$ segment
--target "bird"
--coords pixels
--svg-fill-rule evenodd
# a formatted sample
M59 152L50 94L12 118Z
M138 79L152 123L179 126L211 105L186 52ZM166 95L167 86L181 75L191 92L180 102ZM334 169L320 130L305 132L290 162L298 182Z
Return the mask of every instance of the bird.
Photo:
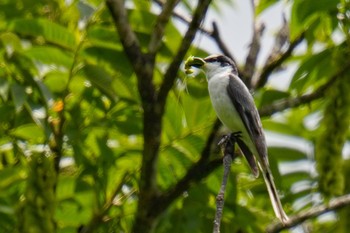
M204 58L190 56L185 63L185 71L188 75L193 73L193 67L204 71L208 84L208 89L211 102L217 116L224 126L225 126L232 132L241 151L248 163L254 176L259 177L259 168L263 175L274 211L277 218L284 224L288 221L288 217L284 211L277 191L269 164L266 141L262 126L261 120L253 98L247 87L239 77L237 68L233 60L224 55L218 55L214 54Z

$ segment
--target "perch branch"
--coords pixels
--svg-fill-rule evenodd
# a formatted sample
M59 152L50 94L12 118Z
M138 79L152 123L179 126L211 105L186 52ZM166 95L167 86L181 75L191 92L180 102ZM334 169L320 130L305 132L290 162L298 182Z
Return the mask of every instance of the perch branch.
M224 207L224 197L226 189L227 182L229 175L232 162L232 161L234 157L234 151L235 141L231 140L231 136L226 136L226 138L221 140L218 144L224 145L224 153L223 162L224 172L222 181L220 189L218 194L216 198L216 212L214 222L213 233L220 233L220 229L222 216Z
M348 194L334 199L327 205L322 205L312 208L294 216L290 216L290 218L288 222L283 225L281 222L277 222L272 224L267 227L267 232L270 233L276 233L281 231L282 230L290 228L295 226L309 219L314 218L330 211L331 211L350 205L350 194Z

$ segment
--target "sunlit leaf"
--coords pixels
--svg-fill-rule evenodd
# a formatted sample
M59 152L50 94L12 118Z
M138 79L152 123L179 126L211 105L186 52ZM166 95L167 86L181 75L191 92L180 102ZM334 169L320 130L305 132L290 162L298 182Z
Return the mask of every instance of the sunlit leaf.
M73 59L72 54L67 53L67 52L55 47L47 46L35 46L35 47L28 48L30 49L24 51L23 53L31 59L38 61L45 64L54 64L58 66L62 65L68 68L70 68L73 62Z
M45 138L45 135L42 128L39 127L35 124L32 123L28 124L22 125L12 130L11 135L15 137L33 142L40 143L44 142Z
M92 65L85 65L81 71L91 82L91 83L99 89L102 93L106 95L113 100L116 100L116 96L114 90L111 89L112 83L112 77L102 68L98 66Z
M15 84L11 86L11 92L14 104L16 108L16 111L19 111L23 106L26 100L26 96L25 87L21 86L17 84Z
M10 30L11 30L23 36L41 37L48 42L54 44L61 46L67 49L74 50L77 43L74 34L64 27L58 24L53 22L46 19L17 19L12 21L10 25Z

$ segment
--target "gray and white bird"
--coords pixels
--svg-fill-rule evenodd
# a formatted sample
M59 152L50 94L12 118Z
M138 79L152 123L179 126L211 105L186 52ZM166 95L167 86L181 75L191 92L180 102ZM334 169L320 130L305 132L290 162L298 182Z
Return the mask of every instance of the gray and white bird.
M278 219L283 223L288 222L288 217L283 210L269 165L266 142L260 118L252 96L246 86L239 77L235 63L228 57L221 55L212 55L203 59L198 57L189 57L185 64L186 73L192 73L192 67L200 68L205 72L208 83L208 89L213 108L221 122L230 130L234 133L239 135L236 141L245 157L248 162L254 176L258 177L260 168L264 178L274 211Z

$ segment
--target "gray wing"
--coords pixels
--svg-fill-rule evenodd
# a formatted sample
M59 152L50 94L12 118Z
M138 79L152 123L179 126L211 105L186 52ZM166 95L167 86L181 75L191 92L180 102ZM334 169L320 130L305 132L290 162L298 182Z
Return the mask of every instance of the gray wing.
M257 151L259 154L260 160L263 164L262 165L264 169L268 166L267 151L266 143L259 114L255 105L253 98L244 84L237 76L231 75L229 77L229 84L227 88L228 93L231 98L233 104L240 116L247 130L252 141L256 147ZM250 161L253 159L250 152L250 156L243 151L244 154L248 161L250 165L256 166L255 162ZM251 168L254 169L254 167Z

